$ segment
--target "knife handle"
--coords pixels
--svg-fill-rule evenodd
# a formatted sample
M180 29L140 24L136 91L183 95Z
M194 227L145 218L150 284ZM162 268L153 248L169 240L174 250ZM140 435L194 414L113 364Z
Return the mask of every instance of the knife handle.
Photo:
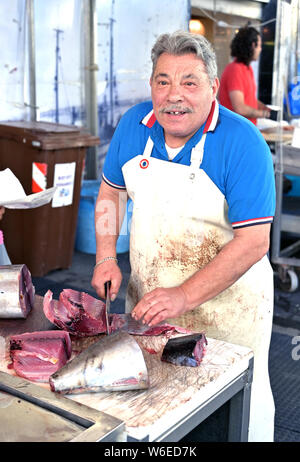
M111 281L107 281L104 283L105 291L105 297L106 297L111 286Z

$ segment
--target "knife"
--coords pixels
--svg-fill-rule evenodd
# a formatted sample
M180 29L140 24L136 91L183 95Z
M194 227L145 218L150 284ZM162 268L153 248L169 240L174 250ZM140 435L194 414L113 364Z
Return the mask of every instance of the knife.
M108 336L110 333L109 322L108 315L110 312L110 291L111 281L108 281L104 283L105 289L105 295L106 299L105 310L105 314L106 330Z

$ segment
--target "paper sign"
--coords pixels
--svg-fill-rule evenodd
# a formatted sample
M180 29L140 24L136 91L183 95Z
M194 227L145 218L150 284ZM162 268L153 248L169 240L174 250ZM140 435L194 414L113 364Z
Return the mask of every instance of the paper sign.
M60 207L64 206L71 205L73 201L73 195L75 175L76 165L76 161L71 163L60 163L55 165L54 174L54 186L57 188L52 201L52 207Z

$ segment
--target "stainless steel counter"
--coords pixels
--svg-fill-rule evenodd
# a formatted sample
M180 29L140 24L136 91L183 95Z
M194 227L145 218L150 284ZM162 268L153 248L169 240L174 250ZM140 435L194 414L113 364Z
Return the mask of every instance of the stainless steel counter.
M0 372L0 442L7 442L94 442L125 441L124 422L107 414L63 397L21 378Z

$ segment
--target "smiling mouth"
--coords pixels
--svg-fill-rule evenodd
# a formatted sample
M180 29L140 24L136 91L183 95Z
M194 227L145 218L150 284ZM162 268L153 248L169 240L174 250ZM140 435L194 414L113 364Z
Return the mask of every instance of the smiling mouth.
M159 112L166 114L177 116L183 115L187 113L191 113L192 111L191 109L187 108L182 109L172 108L164 108Z

